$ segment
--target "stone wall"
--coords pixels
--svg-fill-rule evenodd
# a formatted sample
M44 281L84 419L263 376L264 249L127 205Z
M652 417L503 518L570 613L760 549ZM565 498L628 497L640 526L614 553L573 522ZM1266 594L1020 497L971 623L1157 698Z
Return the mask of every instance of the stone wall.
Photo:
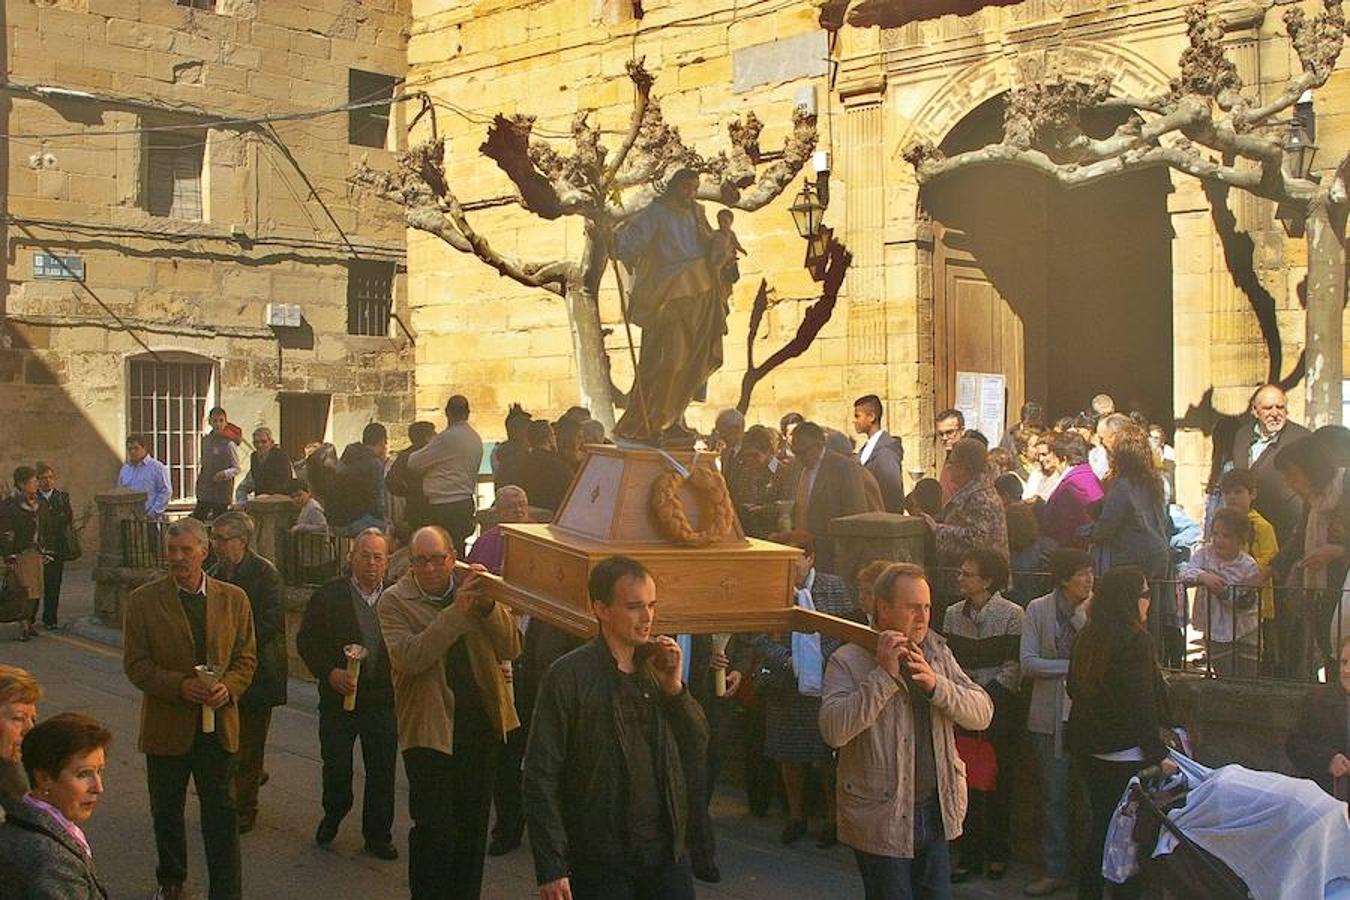
M409 47L411 78L459 111L441 115L441 130L452 135L448 170L460 199L479 206L473 221L498 246L531 260L578 252L578 224L535 220L509 203L511 183L477 150L493 113L537 115L537 133L564 137L574 114L584 111L612 133L623 129L632 95L622 67L631 56L645 56L667 119L704 153L723 149L725 123L752 108L765 122L764 149L778 147L789 110L800 90L814 91L821 118L821 148L832 150L832 198L826 221L854 252L854 264L834 316L810 350L759 385L749 419L769 423L791 408L847 431L853 397L875 391L884 397L889 427L906 441L906 469L934 470L932 414L942 395L934 288L933 227L920 213L920 192L900 152L912 140L942 141L985 101L1038 77L1043 66L1087 80L1101 70L1116 73L1119 91L1148 94L1165 90L1185 46L1183 3L1025 0L884 30L846 27L825 45L832 62L822 74L812 49L824 38L810 3L762 11L729 3L648 3L635 23L622 3L429 0L416 6ZM1209 434L1218 415L1240 412L1251 389L1275 370L1283 377L1294 370L1304 335L1298 289L1306 268L1302 240L1285 237L1269 203L1237 195L1211 200L1187 177L1173 174L1156 191L1170 242L1169 296L1146 298L1171 310L1171 337L1146 364L1170 365L1170 407L1177 429L1181 499L1196 510L1208 468ZM417 349L418 408L430 416L450 391L464 391L485 415L484 434L501 437L500 415L511 400L555 416L579 397L566 311L552 295L520 287L420 233L410 238L410 301L418 330L428 337ZM749 252L732 303L725 366L710 382L707 402L690 409L690 423L708 428L717 409L735 402L744 365L747 317L754 290L764 276L782 301L771 308L759 335L760 359L794 332L814 288L802 271L803 246L786 212L799 181L779 201L752 215L738 214L736 229ZM1253 94L1271 97L1296 64L1276 8L1226 6L1234 57ZM1350 146L1343 96L1350 86L1345 56L1330 84L1315 97L1322 161L1332 166ZM602 310L615 379L622 388L631 377L627 341L613 293L606 293ZM1043 233L1023 233L1025 260L1066 253ZM1090 371L1074 379L1081 409L1095 391ZM1092 272L1079 272L1073 299L1089 305ZM1268 348L1257 314L1266 317L1277 350ZM1302 415L1303 391L1291 394L1291 412ZM1152 281L1142 280L1136 290L1158 294ZM1117 295L1131 293L1110 274ZM1063 286L1048 276L1043 291Z
M0 468L45 457L56 465L79 508L114 480L128 426L127 371L129 358L198 359L216 365L213 397L247 433L259 423L278 429L280 393L331 394L328 437L340 444L356 439L366 421L405 423L412 419L412 341L395 323L386 338L347 335L348 261L381 260L397 265L393 308L406 323L403 226L390 209L361 204L345 181L360 159L386 163L398 147L403 111L395 104L388 150L349 145L346 112L257 126L236 121L346 105L349 69L403 76L409 0L222 0L211 13L160 0L5 0L5 57L13 88L0 101L0 118L17 138L1 149L7 255L0 366L0 418L24 424L9 430L0 453ZM202 146L202 221L153 215L146 210L148 129L196 125L192 135ZM79 255L85 267L83 280L42 280L34 270L34 254ZM267 303L299 304L304 326L279 333L265 325Z

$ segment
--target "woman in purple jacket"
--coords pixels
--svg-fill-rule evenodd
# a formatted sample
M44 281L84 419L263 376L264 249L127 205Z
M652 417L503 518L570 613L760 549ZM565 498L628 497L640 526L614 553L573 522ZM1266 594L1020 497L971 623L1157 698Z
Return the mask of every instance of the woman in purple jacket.
M1091 538L1092 508L1101 502L1104 496L1103 486L1087 461L1088 449L1086 441L1077 433L1068 432L1055 436L1050 452L1059 458L1062 464L1068 467L1059 484L1046 503L1041 515L1042 532L1061 546L1087 550Z

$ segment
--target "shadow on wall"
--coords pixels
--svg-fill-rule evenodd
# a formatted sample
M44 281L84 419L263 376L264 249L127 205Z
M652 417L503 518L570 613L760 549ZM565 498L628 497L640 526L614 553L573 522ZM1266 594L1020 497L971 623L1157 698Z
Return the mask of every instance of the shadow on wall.
M57 468L59 486L70 493L78 522L86 517L81 539L86 555L91 554L98 545L98 525L93 496L114 486L122 457L119 449L108 444L86 412L96 401L83 401L71 395L69 374L63 358L43 353L49 345L50 328L20 325L5 321L0 346L0 422L4 423L5 440L0 445L0 475L6 488L10 487L13 468L43 460Z

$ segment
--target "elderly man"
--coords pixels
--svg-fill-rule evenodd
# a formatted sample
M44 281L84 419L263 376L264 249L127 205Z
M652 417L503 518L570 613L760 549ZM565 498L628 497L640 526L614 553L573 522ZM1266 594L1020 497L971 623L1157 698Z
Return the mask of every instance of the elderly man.
M1089 452L1088 461L1099 480L1106 479L1110 471L1110 456L1117 436L1124 428L1133 424L1128 416L1118 413L1111 413L1098 420L1095 431L1096 442Z
M353 747L359 737L365 777L362 811L362 831L366 852L380 859L394 860L399 855L392 842L398 738L389 657L376 608L382 594L389 558L389 538L379 529L366 529L353 539L348 559L350 574L332 579L313 592L296 639L297 651L317 680L319 691L319 738L322 762L322 819L315 833L316 844L327 847L334 840L344 817L353 808ZM357 644L366 650L358 680L349 675L345 648ZM355 709L345 710L344 700L355 693Z
M172 487L168 469L162 462L150 456L146 439L142 435L134 434L128 436L125 443L126 461L120 468L117 481L117 487L146 493L145 512L149 521L159 521L163 519L168 504L172 498Z
M514 662L503 662L502 669L512 686L515 705L521 725L508 735L502 755L499 760L493 788L493 801L496 807L496 818L488 851L488 855L501 856L520 846L524 828L524 816L521 797L521 768L527 736L529 716L533 706L533 696L525 696L524 688L534 683L528 676L522 683L525 656L523 652ZM504 561L505 536L501 525L530 522L529 500L524 490L517 485L506 485L497 491L493 506L497 522L475 540L466 562L483 566L490 573L499 575ZM524 635L531 622L527 616L520 616L516 619Z
M400 738L409 785L409 804L413 825L409 839L409 879L412 899L476 898L480 895L495 765L506 737L519 723L500 663L515 658L521 651L521 636L509 611L483 595L471 574L460 584L454 576L455 550L449 533L431 525L415 531L410 542L411 571L386 591L378 605L379 619L390 658Z
M867 508L861 468L854 459L826 449L825 433L820 426L812 422L804 422L794 427L791 440L793 456L792 464L781 471L776 495L781 499L794 500L792 531L806 531L815 538L817 570L835 575L833 544L828 535L829 523L836 518L865 512Z
M294 470L284 451L277 447L272 431L267 427L258 427L252 434L254 449L250 456L248 472L240 482L235 493L236 505L243 505L251 495L283 495L287 493L289 484L294 477Z
M263 777L265 748L273 708L287 703L288 657L282 579L275 566L252 549L256 525L248 515L235 511L220 516L213 522L210 540L215 561L208 574L243 590L249 600L255 632L257 668L251 684L238 703L240 728L235 784L240 834L252 831L258 814L258 791Z
M21 763L21 749L24 736L36 725L37 705L42 693L38 682L26 671L17 667L0 664L0 822L5 820L4 806L19 801L30 788Z
M469 423L470 405L466 396L456 394L449 398L445 407L447 427L408 457L410 471L422 477L422 490L427 504L426 515L429 522L441 527L452 536L455 552L462 557L466 539L474 530L476 486L484 449L483 441Z
M600 635L554 664L545 677L534 716L525 765L524 787L531 845L541 900L604 900L641 897L653 900L692 900L694 893L690 865L683 851L687 817L686 766L701 763L709 735L705 717L683 682L682 652L674 638L653 635L657 585L643 564L628 557L610 557L597 564L589 576L588 591Z
M836 650L826 665L819 722L823 739L838 750L837 807L839 840L854 848L867 900L922 897L940 900L951 897L949 841L960 836L967 802L963 769L955 748L954 727L979 731L989 726L994 712L990 697L963 672L942 638L929 630L932 597L923 570L914 564L896 563L887 567L875 582L873 624L881 632L875 654L851 643Z
M237 810L233 783L240 728L238 702L253 679L257 664L253 620L248 596L237 587L207 576L202 567L208 552L206 530L198 520L188 518L167 526L169 575L140 587L128 597L123 627L124 669L131 682L143 692L139 748L145 754L151 813L158 856L158 900L180 900L188 871L184 813L187 783L191 776L199 797L211 900L240 900L242 893ZM195 667L209 665L220 674L213 683L195 675ZM215 710L213 730L205 731L202 712L204 705Z
M903 512L905 494L903 484L903 447L900 440L890 435L882 426L883 406L879 397L873 393L854 400L853 419L855 432L866 437L858 456L859 462L876 479L881 492L885 511L893 513Z
M724 475L734 469L740 451L746 428L745 416L738 410L733 408L720 410L716 418L712 436L719 455L719 466Z
M1256 481L1256 498L1252 506L1274 527L1280 547L1287 546L1303 517L1303 503L1277 470L1275 461L1284 449L1308 436L1308 429L1288 419L1287 400L1284 391L1275 385L1263 385L1252 396L1249 407L1250 422L1237 430L1232 447L1233 468L1250 470Z

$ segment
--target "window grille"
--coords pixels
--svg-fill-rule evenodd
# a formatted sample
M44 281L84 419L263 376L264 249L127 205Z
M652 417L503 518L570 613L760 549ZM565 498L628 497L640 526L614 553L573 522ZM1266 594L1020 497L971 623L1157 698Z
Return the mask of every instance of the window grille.
M192 500L195 491L201 424L212 398L214 366L211 362L164 362L147 359L130 361L128 398L129 404L128 433L144 435L152 455L168 467L171 479L173 501Z
M198 10L215 11L216 0L176 0L176 5L187 7Z
M394 262L362 261L349 262L348 283L348 334L384 337L388 335L395 267Z

